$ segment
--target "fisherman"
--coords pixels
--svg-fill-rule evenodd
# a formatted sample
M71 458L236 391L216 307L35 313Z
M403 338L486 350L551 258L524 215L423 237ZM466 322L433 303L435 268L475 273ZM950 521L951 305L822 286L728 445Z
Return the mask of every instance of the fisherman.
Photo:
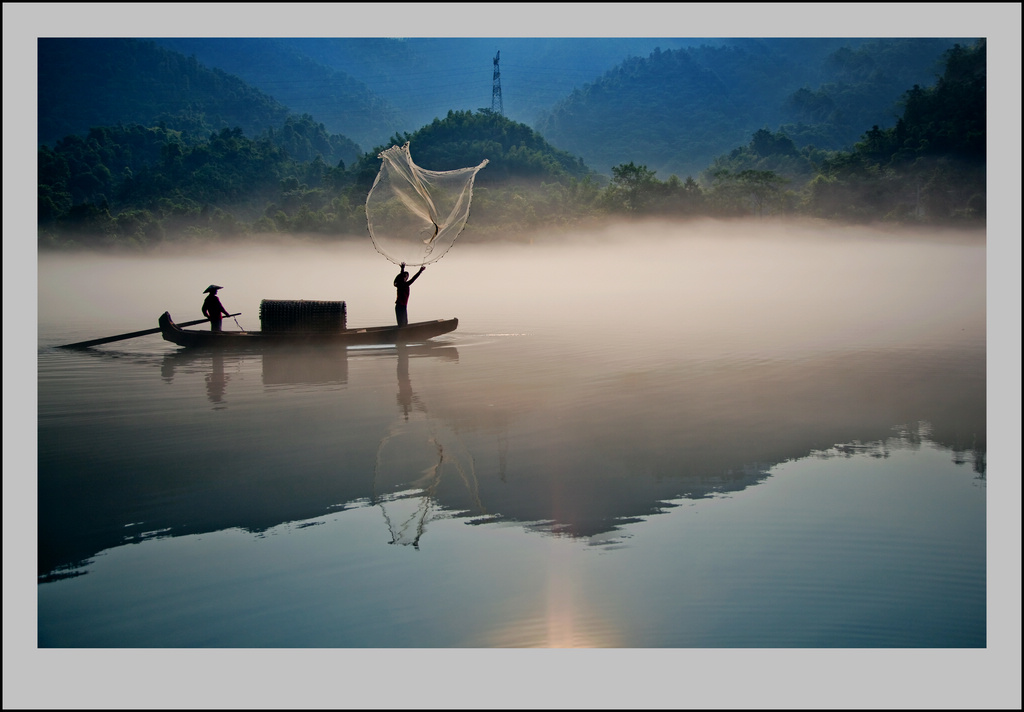
M401 266L401 271L398 276L394 279L394 285L397 289L396 307L395 308L398 326L406 326L408 322L407 306L410 294L410 286L420 275L425 270L425 266L421 266L415 276L410 279L409 274L405 269L406 264L402 261Z
M217 295L218 290L223 288L212 284L203 292L208 294L203 304L202 309L203 315L209 319L211 323L211 330L218 332L222 330L222 320L223 316L230 316L229 312L222 305Z

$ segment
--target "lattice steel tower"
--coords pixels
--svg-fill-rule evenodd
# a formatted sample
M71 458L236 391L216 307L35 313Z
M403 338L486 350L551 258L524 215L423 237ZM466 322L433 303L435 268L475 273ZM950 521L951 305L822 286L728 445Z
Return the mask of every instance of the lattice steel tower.
M493 69L492 105L491 109L504 117L502 96L500 82L499 60L500 54L499 50L493 60L494 71Z

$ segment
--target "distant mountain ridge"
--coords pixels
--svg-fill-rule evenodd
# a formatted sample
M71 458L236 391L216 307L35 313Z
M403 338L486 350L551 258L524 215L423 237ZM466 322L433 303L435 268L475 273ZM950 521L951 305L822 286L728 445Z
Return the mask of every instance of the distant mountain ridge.
M386 143L396 132L413 132L450 112L492 108L494 59L499 54L504 116L532 126L540 115L575 88L591 81L629 56L645 56L658 47L682 47L709 40L621 38L153 38L158 45L196 59L202 63L236 75L298 113L309 113L333 132L352 138L366 152Z
M290 110L268 95L252 87L237 77L151 43L132 39L110 38L39 38L38 46L38 144L52 143L69 135L85 135L91 128L135 123L150 126L163 122L178 130L206 135L208 131L239 127L251 135L284 123Z
M297 114L309 114L324 125L329 132L343 135L357 143L363 152L369 152L399 130L411 130L408 119L382 96L370 90L365 84L342 71L326 65L298 51L286 41L269 38L155 38L154 42L165 48L187 56L193 56L203 64L237 76L250 85L271 96Z
M849 148L871 125L892 126L899 113L897 102L914 84L933 85L942 54L959 40L938 38L884 39L854 38L406 38L196 38L156 40L164 46L195 55L200 61L236 74L297 112L308 113L330 130L352 138L367 153L400 132L413 132L450 112L491 108L496 68L503 114L536 129L555 147L573 154L607 176L613 166L631 161L648 166L661 175L696 175L718 157L745 143L759 128L782 129L798 144L836 150Z
M872 126L891 127L899 113L898 100L916 84L933 85L941 56L955 41L938 38L912 39L785 38L716 40L619 38L425 38L402 40L378 38L165 38L152 41L96 38L39 40L39 141L45 143L98 126L138 123L197 133L239 127L250 137L282 128L288 118L303 115L339 137L319 144L352 142L341 158L347 164L404 133L412 133L450 112L490 108L496 47L505 47L499 80L506 117L538 110L535 119L521 119L555 148L575 156L606 176L614 166L634 162L663 175L695 176L763 128L781 129L799 146L838 150L849 148ZM542 111L541 104L569 86L576 86ZM333 166L339 156L324 156Z
M578 156L601 173L628 159L645 165L661 174L698 175L713 159L748 141L753 132L765 127L784 130L798 145L837 150L849 148L871 125L893 126L899 114L897 101L914 85L932 86L941 67L942 53L956 44L956 40L932 39L854 40L759 39L731 41L722 45L653 52L649 57L628 59L559 102L534 127L554 145Z
M679 48L718 41L681 38L425 38L287 38L280 41L312 59L357 78L400 110L413 123L402 130L414 130L454 111L492 108L494 59L498 57L504 114L512 120L533 126L540 115L579 86L589 83L630 56L647 56L656 48Z
M904 89L896 126L863 128L865 121L884 113L885 88L899 85L876 58L909 49L897 41L840 48L824 63L807 63L805 77L832 71L838 82L813 85L810 79L779 108L777 99L802 78L785 71L800 48L789 55L753 44L705 48L717 61L703 65L686 52L655 50L647 59L631 58L570 98L661 107L630 122L628 110L564 116L589 146L621 152L609 179L529 126L492 109L454 110L413 132L396 133L387 144L412 142L418 166L443 171L490 161L473 202L479 235L520 235L540 227L561 229L618 216L679 218L802 215L847 221L982 224L986 215L986 43L983 39L943 51L941 75L932 86ZM355 235L365 228L364 202L379 168L376 151L362 152L349 138L331 133L309 114L297 115L237 78L150 43L130 40L58 43L56 52L41 59L41 125L57 119L72 123L100 116L104 124L38 147L38 241L47 247L105 246L136 249L161 242L273 233ZM804 114L812 124L784 124L778 132L762 127L711 162L696 180L673 173L664 181L637 159L702 138L714 143L749 119L748 105ZM848 150L826 150L807 143L806 136L834 140L857 123L861 138ZM696 115L681 129L670 113L673 109ZM61 82L70 89L62 104L52 90ZM620 136L602 136L609 126L618 127ZM75 63L83 48L95 51Z

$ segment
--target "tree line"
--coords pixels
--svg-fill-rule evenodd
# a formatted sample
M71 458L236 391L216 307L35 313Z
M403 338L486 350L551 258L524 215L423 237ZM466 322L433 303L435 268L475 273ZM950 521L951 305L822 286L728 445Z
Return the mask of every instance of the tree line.
M895 119L895 105L909 86L931 84L940 72L939 59L955 42L937 38L896 38L868 41L851 41L822 38L735 39L719 45L651 52L651 56L627 58L592 83L580 87L552 107L535 125L547 138L605 172L624 158L666 172L696 175L720 155L747 141L753 132L765 125L782 130L800 146L812 145L833 151L849 148L874 121Z
M934 87L915 86L904 95L903 114L891 129L870 128L848 152L799 147L785 130L758 129L747 143L716 159L698 176L658 178L656 171L635 162L613 166L610 179L588 168L582 160L552 146L537 131L486 109L452 112L413 133L395 134L388 146L409 141L416 164L432 170L449 170L491 161L477 179L468 235L510 234L545 227L570 226L614 215L677 217L799 215L854 221L977 221L985 218L985 41L971 47L956 46L946 53L944 73ZM250 138L239 127L211 131L204 138L167 126L119 125L92 128L86 136L71 135L38 150L38 230L40 246L146 246L169 240L210 240L264 233L309 233L329 239L366 234L364 203L380 164L377 156L387 145L362 154L346 138L331 134L307 114Z

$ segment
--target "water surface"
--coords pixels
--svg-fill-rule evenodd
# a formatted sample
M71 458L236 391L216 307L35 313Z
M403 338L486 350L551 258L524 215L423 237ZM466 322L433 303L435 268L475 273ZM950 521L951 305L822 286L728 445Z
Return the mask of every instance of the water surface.
M459 331L420 346L223 354L179 349L154 335L77 352L53 348L62 343L148 328L165 309L179 322L198 317L202 288L214 281L242 327L257 329L259 299L345 299L351 327L391 323L394 268L364 243L237 250L145 258L39 257L38 443L38 644L44 648L525 648L977 648L986 646L986 451L985 246L978 237L701 224L671 228L655 225L499 247L465 243L428 269L412 289L410 320L459 316Z

